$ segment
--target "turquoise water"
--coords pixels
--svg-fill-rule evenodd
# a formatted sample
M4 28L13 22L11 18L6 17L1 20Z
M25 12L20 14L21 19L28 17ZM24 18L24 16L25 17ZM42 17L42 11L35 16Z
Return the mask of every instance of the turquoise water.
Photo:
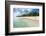
M18 17L15 17L13 20L13 27L16 28L28 27L38 27L39 23L37 23L37 24L32 22L32 20L22 18Z

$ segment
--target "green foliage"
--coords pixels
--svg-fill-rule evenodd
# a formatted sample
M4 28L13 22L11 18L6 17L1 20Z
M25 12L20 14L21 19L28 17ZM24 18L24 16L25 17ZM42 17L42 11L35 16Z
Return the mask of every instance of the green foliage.
M26 12L26 14L23 14L20 16L17 17L26 16L39 16L39 12L30 12L26 10L23 12ZM27 13L28 12L30 13Z
M27 14L23 14L22 16L39 16L39 13L35 12L31 12Z

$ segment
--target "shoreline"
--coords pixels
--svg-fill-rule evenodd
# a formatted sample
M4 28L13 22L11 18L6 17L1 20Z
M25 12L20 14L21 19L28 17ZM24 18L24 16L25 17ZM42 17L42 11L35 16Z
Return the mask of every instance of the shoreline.
M39 16L29 16L31 17L27 16L28 17L18 17L21 18L33 20L39 21Z

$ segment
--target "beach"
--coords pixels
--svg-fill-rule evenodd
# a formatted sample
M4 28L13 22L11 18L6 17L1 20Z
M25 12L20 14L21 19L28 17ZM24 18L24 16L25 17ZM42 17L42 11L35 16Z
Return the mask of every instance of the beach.
M39 25L39 16L31 16L29 17L15 17L14 20L14 28L18 28L27 27L38 27Z

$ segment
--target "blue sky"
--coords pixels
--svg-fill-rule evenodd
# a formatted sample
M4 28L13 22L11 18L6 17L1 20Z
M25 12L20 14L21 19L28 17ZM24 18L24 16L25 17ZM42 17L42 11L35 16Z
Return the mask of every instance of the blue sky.
M39 13L39 9L37 8L13 8L13 12L14 16L22 15L23 14L27 14L31 12L35 12Z

